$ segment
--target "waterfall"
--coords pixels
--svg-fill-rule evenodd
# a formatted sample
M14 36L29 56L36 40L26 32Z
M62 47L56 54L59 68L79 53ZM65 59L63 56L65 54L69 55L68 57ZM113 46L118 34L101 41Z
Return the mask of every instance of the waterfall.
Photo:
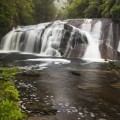
M82 24L81 29L86 31L86 34L88 38L88 43L86 51L83 57L83 59L93 59L93 60L97 59L101 59L101 57L99 49L100 38L101 30L101 25L102 25L101 21L98 21L98 22L93 25L95 26L92 26L91 21L92 20L87 19L89 20L84 20L86 21Z
M56 22L54 23L53 23L51 27L45 30L44 35L42 37L42 41L41 54L45 55L46 53L46 55L55 56L60 56L60 55L59 51L58 51L61 40L63 36L64 24L65 23L60 22Z
M91 37L90 35L86 33L88 37L88 45L85 53L83 57L83 59L92 59L90 60L94 59L93 60L101 59L99 48L99 44L96 39Z
M2 40L2 50L7 51L14 51L32 53L36 53L43 56L54 56L59 57L62 55L68 57L64 54L66 54L66 49L70 48L75 49L75 46L81 43L84 44L88 43L87 42L87 38L85 37L85 33L80 30L79 29L67 24L66 22L58 21L54 21L56 22L42 23L37 25L27 26L19 26L15 29L14 29L5 36Z
M13 39L14 32L15 30L14 29L8 33L3 39L2 42L3 50L5 50L5 51L10 49L11 43L12 37ZM4 43L5 41L5 45ZM14 42L14 41L13 40L13 42Z
M49 22L45 23L41 23L37 25L23 26L19 26L11 31L3 37L2 42L1 40L0 47L1 51L8 51L23 52L35 54L42 56L65 57L67 57L80 58L93 60L108 59L119 59L120 57L118 57L120 50L120 41L119 43L120 37L119 33L120 27L119 29L119 24L113 23L114 22L110 19L69 19L71 20Z

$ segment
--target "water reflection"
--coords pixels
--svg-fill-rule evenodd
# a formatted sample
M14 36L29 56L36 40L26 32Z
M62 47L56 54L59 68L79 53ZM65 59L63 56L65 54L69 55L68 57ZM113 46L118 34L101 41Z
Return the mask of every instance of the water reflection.
M22 67L27 70L30 70L26 68L25 67L25 66L33 70L39 70L40 74L40 76L35 78L31 77L24 77L20 78L20 84L17 85L22 85L24 88L24 85L28 86L29 85L33 86L31 90L31 94L29 88L28 90L27 88L27 92L22 95L25 96L26 94L30 97L34 98L35 102L40 103L41 101L45 103L44 104L48 105L52 105L53 108L57 109L57 113L54 117L58 120L119 120L120 116L120 86L119 88L120 79L119 77L115 75L110 73L107 69L107 63L94 63L85 61L78 59L71 59L71 63L69 64L54 64L55 62L50 63L52 64L46 64L49 62L43 61L33 61L35 60L29 61L24 61L25 59L15 61L10 59L8 62L8 60L4 61L9 66L10 65L14 66L16 65ZM41 69L43 70L37 69L41 66L43 67L45 65L46 69ZM0 61L2 66L3 62L2 60L1 60ZM27 57L26 59L30 59L30 55L29 58ZM25 101L27 101L26 99L25 97ZM21 58L20 55L19 58ZM32 96L29 95L31 95L32 92Z
M96 63L92 63L86 64L88 63L84 64L78 64L77 68L74 64L72 65L62 66L58 66L54 65L43 71L43 75L40 81L39 80L39 84L44 84L44 86L52 92L49 93L53 95L52 102L58 110L57 118L60 119L64 120L68 119L73 120L80 119L84 120L105 119L110 119L114 116L114 118L118 119L119 115L112 111L114 110L119 111L118 107L116 108L113 103L112 103L108 100L105 98L112 99L111 96L113 93L111 90L107 81L109 80L109 72L103 69L103 65L104 67L106 65ZM73 69L80 73L80 76L73 75L71 72ZM114 96L116 96L117 97L115 93L114 92ZM113 114L109 114L112 112Z

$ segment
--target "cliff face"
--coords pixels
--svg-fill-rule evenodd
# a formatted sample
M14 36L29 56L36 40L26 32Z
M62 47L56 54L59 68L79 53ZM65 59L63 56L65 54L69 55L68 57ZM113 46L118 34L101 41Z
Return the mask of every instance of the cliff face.
M18 28L14 29L5 36L3 38L0 46L3 51L17 51L21 52L36 53L45 56L64 57L84 58L85 59L102 59L100 58L107 59L119 59L120 61L120 24L114 22L110 19L74 19L72 20L58 21L46 23L42 23L37 25L31 26L19 26Z
M84 19L73 19L75 20L70 19L72 20L67 20L67 23L76 27L80 29L82 29L83 24L85 24L87 25L83 27L86 27L85 30L86 31L91 34L92 34L92 32L94 28L98 21L102 22L101 23L101 26L100 23L97 27L96 31L94 31L94 34L98 35L98 31L100 35L98 39L97 37L99 44L99 48L101 56L101 58L108 59L119 59L120 61L120 52L119 54L120 50L120 24L118 22L114 22L110 19L90 19L92 20ZM87 27L90 25L90 28ZM101 27L98 26L100 25ZM91 30L88 30L89 29Z

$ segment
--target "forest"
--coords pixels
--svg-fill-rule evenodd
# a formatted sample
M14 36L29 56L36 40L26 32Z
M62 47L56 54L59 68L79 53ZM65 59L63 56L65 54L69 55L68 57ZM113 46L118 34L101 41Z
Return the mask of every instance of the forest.
M120 19L120 1L118 0L73 0L70 4L66 9L67 9L67 15L68 13L67 17L70 18L111 18Z
M0 39L9 31L14 27L18 26L19 25L24 25L37 24L43 22L51 21L59 19L67 19L72 18L70 19L79 18L111 18L119 20L120 18L120 1L118 0L68 0L68 4L64 7L61 9L57 9L57 5L56 7L54 3L55 0L0 0Z
M42 22L50 21L54 18L55 14L55 9L56 9L54 5L54 0L23 0L0 0L0 38L10 30L14 27L15 27L19 25L25 25L36 24Z

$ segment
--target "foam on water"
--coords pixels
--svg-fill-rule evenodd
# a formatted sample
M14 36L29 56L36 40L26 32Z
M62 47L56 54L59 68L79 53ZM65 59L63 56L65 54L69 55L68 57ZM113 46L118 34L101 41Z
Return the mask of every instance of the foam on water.
M64 64L68 64L72 61L65 59L60 59L56 58L58 59L50 58L39 58L37 59L28 59L25 61L39 61L51 63L51 62L55 63Z

